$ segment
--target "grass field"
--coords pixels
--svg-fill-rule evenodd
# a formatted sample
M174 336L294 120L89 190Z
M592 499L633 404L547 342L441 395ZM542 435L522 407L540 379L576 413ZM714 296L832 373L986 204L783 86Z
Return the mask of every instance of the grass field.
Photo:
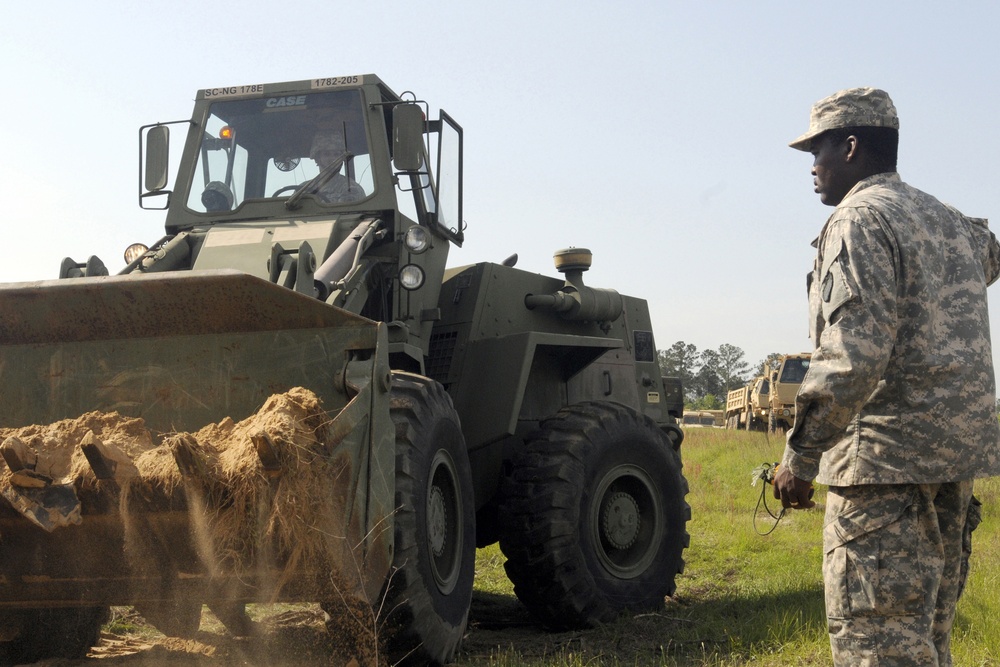
M751 487L751 470L763 462L780 460L784 440L760 434L707 428L688 430L682 449L693 518L687 526L692 538L684 574L678 577L678 590L661 613L624 617L610 626L581 632L555 634L543 633L526 620L527 613L517 603L502 568L503 556L496 547L480 550L477 562L476 600L470 631L457 664L517 666L648 665L677 666L806 666L830 664L821 579L821 531L826 489L817 488L815 510L788 513L770 535L761 536L774 522L762 512L755 530L753 519L761 487ZM959 667L1000 665L1000 523L1000 478L978 482L975 494L984 502L984 521L975 534L970 581L959 606L953 641L954 664ZM510 623L478 623L476 606L506 611Z

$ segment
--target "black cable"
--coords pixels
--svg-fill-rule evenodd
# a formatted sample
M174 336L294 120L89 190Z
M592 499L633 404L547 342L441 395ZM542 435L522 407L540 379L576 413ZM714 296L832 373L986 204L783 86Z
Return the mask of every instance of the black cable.
M776 516L769 508L766 501L766 492L768 488L768 484L763 484L759 498L753 514L752 524L755 531L758 535L764 536L768 535L775 530L778 524L784 515L785 511L784 507ZM757 520L761 504L772 519L774 519L774 524L765 532L761 532L757 525Z

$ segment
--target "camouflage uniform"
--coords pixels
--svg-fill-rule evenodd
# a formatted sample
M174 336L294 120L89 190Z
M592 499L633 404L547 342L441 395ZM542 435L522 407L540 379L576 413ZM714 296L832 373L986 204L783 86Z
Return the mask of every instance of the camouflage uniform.
M364 189L355 181L341 174L336 174L316 192L317 196L325 203L333 204L354 202L363 199L366 195Z
M320 200L329 204L348 203L363 199L366 195L365 191L357 182L341 173L337 173L332 176L316 193ZM340 157L346 150L343 139L334 133L320 132L314 136L310 151L310 158L316 160L321 171L336 158ZM316 159L324 152L328 154L326 159L321 161Z
M901 181L897 173L881 173L862 180L842 199L815 242L817 257L809 281L810 325L815 351L796 400L796 421L788 436L783 463L796 477L829 485L824 536L824 574L831 645L837 665L950 665L950 632L960 588L963 533L975 478L1000 474L1000 428L997 423L986 289L1000 274L1000 245L983 220L971 219ZM841 126L892 126L886 113L861 100L860 122ZM813 126L823 119L821 107L837 95L814 106ZM809 132L791 145L809 151ZM865 123L864 112L876 120Z

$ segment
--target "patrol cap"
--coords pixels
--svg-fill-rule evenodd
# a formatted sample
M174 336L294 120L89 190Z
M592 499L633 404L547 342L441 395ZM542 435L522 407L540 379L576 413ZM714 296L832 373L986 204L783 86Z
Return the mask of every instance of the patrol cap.
M342 137L338 134L331 132L322 131L316 133L312 142L309 156L314 159L317 154L324 151L332 151L339 154L345 152L345 146Z
M805 151L811 150L812 140L828 130L850 127L884 127L899 130L899 121L896 109L888 94L883 90L867 87L842 90L817 102L812 106L808 131L789 144L794 149Z

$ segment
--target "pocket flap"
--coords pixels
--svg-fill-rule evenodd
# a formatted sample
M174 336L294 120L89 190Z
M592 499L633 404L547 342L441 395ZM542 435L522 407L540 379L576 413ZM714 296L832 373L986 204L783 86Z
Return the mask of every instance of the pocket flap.
M827 553L861 536L889 525L898 520L914 503L914 492L899 494L890 492L883 498L879 498L864 505L849 503L843 512L828 522L824 528L824 546Z

